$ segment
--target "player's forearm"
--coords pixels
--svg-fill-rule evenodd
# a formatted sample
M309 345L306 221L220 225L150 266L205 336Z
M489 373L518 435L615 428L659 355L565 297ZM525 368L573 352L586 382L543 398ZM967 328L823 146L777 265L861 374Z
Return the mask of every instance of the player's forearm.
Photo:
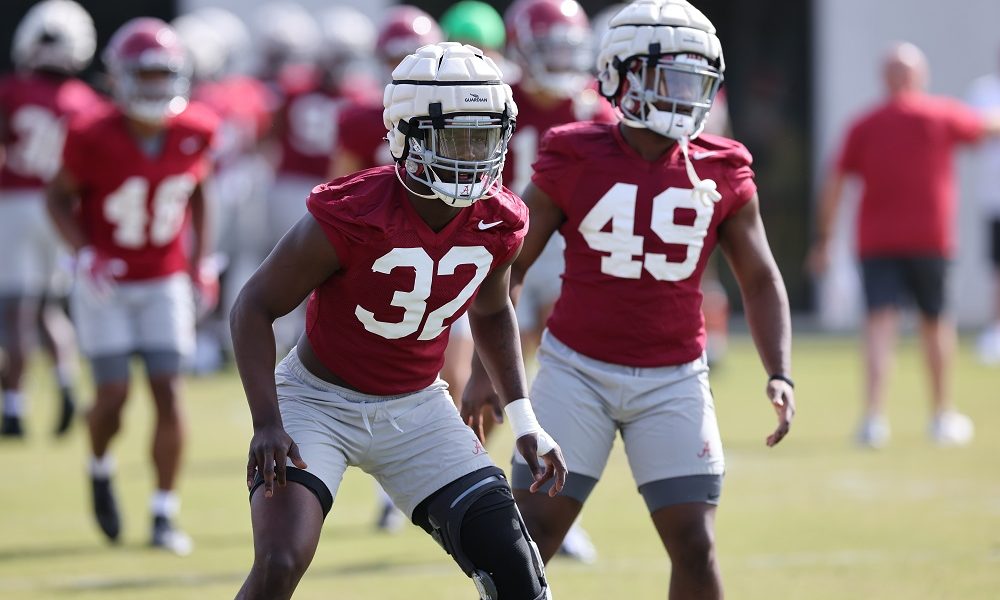
M207 195L205 184L200 184L197 195L191 205L191 222L194 234L192 242L190 261L192 271L196 271L204 260L212 253L213 242L210 235L213 229L213 214L211 209L212 205Z
M757 350L765 369L769 375L779 374L791 376L791 323L788 299L784 284L778 271L774 268L741 287L747 321Z
M816 225L814 235L817 242L822 243L828 242L842 195L844 180L844 176L839 173L831 173L823 186L817 213Z
M87 238L74 215L71 199L54 196L50 194L47 198L46 204L49 214L56 229L61 237L71 249L75 253L88 244Z
M230 324L236 363L245 391L255 430L261 427L282 423L278 408L274 374L274 366L276 357L274 332L272 328L273 320L261 306L241 293L233 307L230 314Z
M514 400L526 397L528 393L515 314L512 303L508 302L506 307L495 313L486 315L478 315L473 312L469 313L471 329L476 343L477 354L502 402L506 404Z

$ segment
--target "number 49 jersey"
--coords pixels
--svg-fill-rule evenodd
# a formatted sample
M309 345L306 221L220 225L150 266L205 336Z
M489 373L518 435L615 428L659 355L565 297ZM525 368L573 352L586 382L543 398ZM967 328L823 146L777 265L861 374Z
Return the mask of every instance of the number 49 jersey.
M316 187L307 200L308 209L323 229L340 260L341 269L315 290L308 301L306 330L310 344L324 365L360 392L379 395L410 393L432 384L442 367L450 325L465 312L486 276L510 260L520 246L527 229L527 209L517 196L505 189L492 198L483 199L462 210L439 232L432 231L416 212L394 172L395 166L370 168Z
M196 187L210 172L210 150L218 122L217 117L205 106L193 103L179 115L169 120L157 148L143 149L128 129L124 115L114 106L99 115L73 123L67 136L63 156L64 167L80 189L80 209L78 217L88 240L100 253L124 260L127 269L118 279L137 280L161 277L184 270L187 265L182 233L190 214L189 201Z
M690 142L691 159L700 178L715 180L722 199L710 206L693 196L683 157L677 144L657 161L645 161L625 142L616 124L576 123L553 129L543 140L532 180L567 216L560 230L566 241L565 264L561 293L547 326L556 337L580 353L610 363L641 367L675 365L693 361L704 351L705 335L700 281L707 261L716 243L719 224L747 203L756 192L749 152L738 142L706 134Z

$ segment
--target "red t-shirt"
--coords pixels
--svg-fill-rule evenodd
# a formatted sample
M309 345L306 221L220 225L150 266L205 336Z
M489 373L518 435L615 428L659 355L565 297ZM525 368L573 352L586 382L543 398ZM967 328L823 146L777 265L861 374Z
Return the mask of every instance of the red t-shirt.
M392 158L386 139L386 130L383 119L383 102L381 97L373 97L345 103L338 116L338 130L337 145L357 158L360 162L360 169L392 164Z
M858 218L858 250L861 257L882 256L949 255L954 247L953 233L956 205L953 158L956 145L978 140L984 133L983 119L971 109L956 101L922 94L906 94L882 104L856 121L849 130L838 163L839 171L860 176L864 187Z
M415 211L391 166L370 168L316 187L307 200L308 210L322 226L341 263L341 269L315 290L308 301L306 331L311 345L323 364L357 390L370 394L389 395L416 391L432 384L442 367L450 325L465 312L488 273L511 260L527 231L527 208L509 189L464 209L440 232L434 233Z
M67 136L63 156L64 168L78 185L80 196L79 221L88 240L100 253L123 260L127 267L120 280L140 280L165 276L186 269L187 262L181 234L189 220L190 213L189 200L197 185L204 180L210 170L210 151L218 120L211 110L199 104L191 104L185 111L168 122L160 151L154 155L147 154L128 130L126 119L116 106L103 113L72 123Z
M69 121L89 111L98 111L106 102L84 82L72 78L66 79L40 74L27 73L4 76L0 81L0 117L5 138L1 141L7 152L0 168L0 189L39 189L58 172L63 145Z
M579 121L594 121L608 123L617 122L617 117L611 104L596 91L596 84L585 90L580 95L549 105L541 105L517 83L512 88L513 96L518 108L518 113L515 131L509 143L503 172L504 184L517 193L523 193L532 176L532 166L538 155L538 147L542 139L549 129L556 126Z
M756 193L750 153L737 141L705 134L691 142L690 152L699 178L715 180L722 198L711 207L694 198L679 145L654 162L645 161L625 142L616 124L574 123L552 129L543 141L532 182L552 199L567 218L559 229L566 241L562 291L546 326L557 338L580 353L607 362L638 367L675 365L693 361L704 351L705 336L700 279L716 241L719 224L744 206Z

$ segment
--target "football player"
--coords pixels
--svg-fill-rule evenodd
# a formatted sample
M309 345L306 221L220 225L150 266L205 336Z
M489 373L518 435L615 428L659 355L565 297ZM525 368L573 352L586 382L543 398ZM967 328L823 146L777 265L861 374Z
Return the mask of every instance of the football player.
M330 178L335 179L360 170L394 163L393 158L386 143L383 116L384 108L381 93L346 100L338 114L336 143L329 167ZM391 72L409 54L420 47L444 41L443 33L435 20L421 9L406 4L389 8L378 29L374 53L386 83L391 80ZM376 528L383 531L394 532L405 526L405 517L394 505L384 490L376 482L377 510ZM450 386L458 381L447 372L449 365L455 365L456 361L448 355L455 352L456 345L448 344L443 376ZM465 339L456 329L462 329L464 318L449 330L455 339ZM467 375L460 380L464 385Z
M535 482L530 468L515 457L511 480L517 502L546 561L552 556L601 475L618 432L622 434L633 475L672 562L670 598L722 598L721 581L715 557L713 525L724 471L723 453L709 384L699 281L712 248L719 243L740 285L751 331L767 375L762 388L777 414L778 426L765 442L772 447L787 435L794 412L790 359L791 332L787 294L765 238L748 151L736 141L700 133L725 69L721 45L709 20L685 0L636 0L614 17L604 38L598 66L601 93L612 101L621 117L619 124L579 123L553 128L543 141L525 197L532 225L511 273L514 292L556 228L567 240L562 292L549 319L539 352L540 369L531 389L539 421L563 446L571 473L563 495L548 497L526 493ZM492 400L487 379L477 370L468 386L462 414L476 425L484 405Z
M210 289L214 283L199 267L209 250L209 219L204 183L210 169L210 148L218 119L206 108L188 102L190 66L186 54L173 29L159 19L139 18L128 21L112 36L103 57L113 85L114 107L72 125L66 138L62 169L48 188L48 209L61 235L76 254L77 279L72 296L73 317L83 350L90 360L97 396L88 417L92 455L90 467L95 517L105 536L116 542L122 525L112 486L114 462L107 449L121 425L121 416L130 385L129 362L133 353L142 357L157 412L152 443L157 488L152 500L152 544L183 555L191 551L191 541L174 523L179 504L175 489L181 462L185 428L181 406L179 375L182 359L192 349L194 333L193 281L199 289Z
M44 311L42 321L53 351L62 405L55 433L64 434L71 424L74 412L72 385L76 359L72 328L63 310L55 305L41 309L45 295L65 295L66 289L52 289L57 278L59 258L65 253L45 211L44 184L57 173L68 121L75 116L94 109L103 102L96 93L74 76L89 64L95 51L96 35L91 16L77 3L67 0L47 0L32 7L16 27L11 56L18 72L0 79L0 257L0 356L0 382L4 396L0 436L23 436L22 417L23 408L22 381L26 359L31 349L40 309Z
M395 164L361 171L316 187L308 200L309 213L286 235L242 291L231 315L237 362L255 424L247 468L256 559L238 598L289 598L314 555L322 526L348 465L356 465L376 477L411 520L432 535L475 582L482 599L550 599L541 562L522 523L505 478L459 415L439 374L451 323L468 308L480 351L512 423L517 447L536 476L533 489L553 479L552 495L562 488L565 471L559 448L536 423L527 394L513 309L508 294L509 265L519 250L527 225L527 208L498 182L517 109L496 65L477 48L452 43L423 46L400 63L384 93L384 120ZM275 349L271 323L309 297L308 323L296 346L273 372Z
M523 193L529 182L541 139L550 128L575 121L594 121L612 123L617 121L612 106L598 93L592 73L592 34L588 17L576 0L517 0L506 10L504 17L507 34L507 55L521 70L521 79L513 87L514 96L523 112L512 140L504 175L505 182L518 193ZM560 293L560 277L563 271L563 238L558 234L553 236L524 283L517 307L518 320L522 333L522 343L526 349L536 349L546 319Z

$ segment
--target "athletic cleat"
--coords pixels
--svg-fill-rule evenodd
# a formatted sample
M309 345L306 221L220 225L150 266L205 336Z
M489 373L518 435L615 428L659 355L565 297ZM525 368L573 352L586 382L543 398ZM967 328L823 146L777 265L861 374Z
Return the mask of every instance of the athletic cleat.
M891 434L890 428L887 420L882 416L866 416L863 421L856 434L856 442L859 446L874 449L879 449L884 447L888 444Z
M193 543L190 537L185 533L174 526L168 517L162 516L154 516L151 541L151 546L169 551L178 556L188 556L193 550Z
M967 416L952 410L943 412L934 417L929 425L928 435L935 444L942 446L964 446L969 444L974 436L974 426L972 420Z
M112 543L117 542L120 533L121 523L120 517L112 487L110 478L103 478L91 476L94 515L101 530Z
M566 557L580 562L586 564L591 564L597 561L597 551L587 533L578 522L574 522L565 537L558 551L559 554Z
M404 514L391 502L383 501L380 510L379 517L376 523L376 528L380 531L391 533L395 533L401 530L405 523L406 519Z
M56 426L55 433L56 437L61 437L67 433L73 423L76 410L75 403L72 391L68 387L61 390L60 398L61 406L59 419Z
M24 433L20 417L11 415L4 415L0 424L0 437L17 438L24 438Z

